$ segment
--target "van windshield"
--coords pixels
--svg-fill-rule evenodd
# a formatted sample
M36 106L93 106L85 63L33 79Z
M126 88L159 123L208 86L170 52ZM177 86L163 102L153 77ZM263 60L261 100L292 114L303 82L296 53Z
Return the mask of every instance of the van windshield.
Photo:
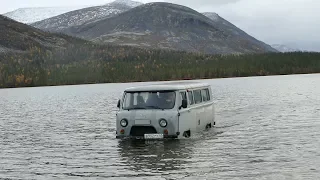
M175 102L176 96L174 91L154 91L150 92L127 92L125 96L123 107L123 109L127 110L138 109L171 109L175 106Z

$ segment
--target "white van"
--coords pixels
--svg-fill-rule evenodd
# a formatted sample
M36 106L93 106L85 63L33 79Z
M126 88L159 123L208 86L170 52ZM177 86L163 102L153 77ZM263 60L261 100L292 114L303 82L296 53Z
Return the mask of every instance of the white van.
M116 130L117 138L153 139L178 138L189 137L195 133L210 128L215 125L215 114L211 86L205 83L191 82L180 82L176 83L168 83L135 87L129 88L125 90L121 99L119 99L117 107L119 108L116 117Z

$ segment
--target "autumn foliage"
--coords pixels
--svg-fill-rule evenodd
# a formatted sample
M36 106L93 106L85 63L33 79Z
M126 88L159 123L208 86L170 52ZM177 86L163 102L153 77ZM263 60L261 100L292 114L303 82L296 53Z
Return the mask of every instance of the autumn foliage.
M65 48L54 50L43 49L38 47L33 47L26 53L12 53L0 54L0 88L15 87L42 86L76 84L99 83L123 82L144 81L168 80L211 78L217 78L251 76L280 75L302 73L320 73L320 53L309 53L305 52L283 53L254 54L240 55L215 55L195 54L175 51L143 49L133 47L89 44L71 45Z

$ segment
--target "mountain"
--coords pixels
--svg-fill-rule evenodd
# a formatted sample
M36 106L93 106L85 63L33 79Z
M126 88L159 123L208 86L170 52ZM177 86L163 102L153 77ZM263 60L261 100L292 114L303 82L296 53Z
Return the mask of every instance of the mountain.
M246 39L250 42L256 44L262 44L260 45L269 51L273 51L277 50L275 49L271 46L264 43L265 42L260 41L249 35L245 32L228 21L220 16L216 13L212 12L203 12L205 13L201 13L211 19L220 30L226 31L236 36Z
M107 18L73 27L66 29L61 32L71 35L76 36L97 42L103 42L121 45L131 45L140 47L161 48L186 51L190 52L213 53L211 54L219 53L223 54L236 53L259 53L273 51L277 51L271 47L240 31L235 31L236 27L223 21L221 23L217 22L194 10L184 6L170 3L156 2L158 3L150 3L139 6L109 18Z
M72 43L81 42L85 42L82 40L64 35L53 34L45 32L30 26L13 20L7 17L0 15L0 52L27 52L32 48L37 47L49 50L51 49L64 47Z
M31 24L33 26L40 29L48 31L56 32L60 32L70 27L80 25L86 23L92 22L111 16L121 13L130 9L137 6L141 5L142 3L134 1L128 0L117 0L113 2L102 6L98 6L90 7L73 11L66 13L47 19Z
M292 48L282 44L272 44L271 46L281 52L292 52L301 51L301 50L294 48Z
M107 83L170 80L216 78L243 76L258 76L299 73L319 73L319 62L320 53L304 53L300 52L294 53L248 54L243 56L225 55L227 56L201 54L162 50L161 49L153 50L145 48L138 48L131 46L117 46L94 43L60 34L56 34L45 32L35 28L0 15L0 88L62 85L96 83ZM175 24L176 20L170 27L173 29L177 26L184 26L188 31L189 27L179 23ZM201 22L197 22L202 29Z
M82 6L76 6L74 7L48 7L28 8L21 8L4 14L4 16L8 17L19 22L25 23L28 24L38 21L39 21L55 16L71 11L82 8L85 8Z

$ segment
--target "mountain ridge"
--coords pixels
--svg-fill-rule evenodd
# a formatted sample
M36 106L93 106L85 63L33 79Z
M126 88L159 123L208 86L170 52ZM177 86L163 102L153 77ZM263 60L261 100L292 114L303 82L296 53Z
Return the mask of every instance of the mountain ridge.
M230 32L243 37L246 38L252 42L259 42L269 49L271 51L278 50L267 44L266 43L255 38L251 36L247 33L241 29L225 19L218 14L214 12L203 12L202 14L206 16L212 20L216 23L219 24L220 27L222 27Z
M73 7L35 7L25 8L21 8L8 12L4 14L3 15L14 20L22 23L29 24L39 21L56 16L71 11L87 7L88 6L75 6Z
M62 32L70 35L79 37L97 42L111 43L121 45L130 45L142 47L164 48L176 50L180 50L192 52L211 53L251 53L272 51L275 52L276 50L262 42L250 36L250 39L242 37L222 27L217 25L217 23L206 16L188 7L172 3L158 2L153 2L136 7L111 17L94 22L69 28Z
M96 21L104 18L124 12L134 7L141 5L141 3L135 1L127 0L117 0L110 3L104 5L98 6L94 6L80 9L72 11L40 21L30 24L35 27L46 31L55 32L60 32L70 27Z
M18 22L12 19L2 15L0 15L0 52L4 53L5 52L17 52L19 53L28 52L30 49L40 47L48 50L58 48L62 48L70 44L80 42L82 43L86 41L76 38L67 36L62 34L58 34L48 33L33 27L20 22Z
M179 4L160 2L156 2L144 4L139 2L128 0L117 0L104 5L84 8L72 11L30 24L39 29L55 33L62 33L73 36L100 43L106 43L120 45L136 46L144 48L158 48L192 52L209 53L220 53L225 54L234 53L239 54L246 53L269 52L276 52L276 50L267 44L256 39L221 17L217 13L209 12L200 13L193 9Z

